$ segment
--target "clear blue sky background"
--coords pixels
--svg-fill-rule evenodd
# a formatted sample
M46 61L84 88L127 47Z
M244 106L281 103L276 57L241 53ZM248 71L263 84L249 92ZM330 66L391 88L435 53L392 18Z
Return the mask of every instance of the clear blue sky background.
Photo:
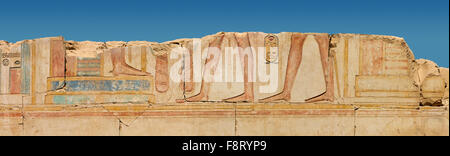
M241 0L160 0L156 1L120 0L37 0L30 1L22 0L5 0L0 2L0 39L14 42L25 39L62 35L68 40L74 40L81 41L85 40L102 41L121 40L126 41L139 40L156 41L161 42L181 38L200 37L220 31L260 31L274 33L286 31L299 32L354 33L392 35L404 37L417 57L433 60L441 66L449 67L449 0L328 0L310 0L306 1L296 0L289 1L285 0L257 0L253 1Z

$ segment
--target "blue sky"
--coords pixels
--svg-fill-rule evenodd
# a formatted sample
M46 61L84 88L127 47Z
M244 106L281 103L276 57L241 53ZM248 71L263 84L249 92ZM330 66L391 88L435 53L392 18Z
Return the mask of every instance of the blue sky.
M179 38L185 38L200 37L220 31L261 31L270 33L287 32L363 33L368 34L393 35L405 38L417 58L424 58L432 60L444 67L449 67L449 0L443 0L332 0L311 0L307 1L295 0L291 1L283 0L259 0L255 1L241 0L160 0L156 1L120 0L52 0L16 1L9 0L0 2L0 40L15 42L20 40L62 35L68 40L74 40L81 41L85 40L100 41L122 40L123 41L142 40L162 42Z

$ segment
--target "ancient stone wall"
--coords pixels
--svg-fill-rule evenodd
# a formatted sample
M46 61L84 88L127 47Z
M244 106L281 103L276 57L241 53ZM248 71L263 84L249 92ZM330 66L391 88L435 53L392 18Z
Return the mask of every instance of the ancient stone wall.
M449 93L448 68L443 68L428 60L416 59L404 39L391 36L347 34L301 33L284 32L276 34L257 32L222 32L196 39L181 39L161 43L142 41L81 42L65 40L61 37L42 38L11 43L0 41L1 58L0 83L0 135L448 135L448 102Z

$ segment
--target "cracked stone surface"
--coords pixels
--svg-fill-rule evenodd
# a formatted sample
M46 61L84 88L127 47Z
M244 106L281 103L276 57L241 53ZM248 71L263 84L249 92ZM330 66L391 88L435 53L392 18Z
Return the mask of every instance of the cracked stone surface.
M449 71L430 60L416 59L405 40L401 37L377 35L280 32L275 34L259 32L219 32L200 38L187 38L159 43L147 41L110 41L104 42L67 40L62 37L51 37L20 41L15 43L0 40L1 65L0 72L0 135L228 135L436 135L448 135Z

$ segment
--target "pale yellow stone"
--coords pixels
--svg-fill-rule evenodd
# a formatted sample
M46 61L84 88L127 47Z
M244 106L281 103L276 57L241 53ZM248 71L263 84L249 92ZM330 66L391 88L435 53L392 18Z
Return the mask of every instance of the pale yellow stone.
M128 125L124 125L120 130L120 135L125 136L129 135L134 136L138 135L139 136L145 135L146 136L178 136L182 135L191 136L209 136L213 135L222 136L231 136L235 135L234 123L235 119L226 117L222 118L191 118L177 117L173 118L169 117L139 117Z
M384 117L356 117L356 129L355 134L358 136L437 136L435 135L448 136L449 132L448 118L442 117L415 117L411 116L407 117L397 116L388 116Z
M439 69L436 63L433 62L428 60L422 59L417 59L419 60L415 60L415 68L413 72L414 72L414 79L417 85L421 86L423 82L428 76L439 75Z
M170 54L171 50L176 47L180 47L178 45L170 44L152 44L151 46L153 50L153 54L157 56L161 56L163 55Z
M446 100L447 101L447 105L448 105L449 93L449 69L447 68L441 68L443 67L439 68L440 74L443 79L444 79L445 85L446 87L444 91L444 95L443 100Z
M108 49L110 49L124 47L126 46L126 42L122 41L108 41L110 42L106 42L106 45Z
M156 42L140 41L130 41L125 44L129 47L138 46L151 46L153 44L157 44Z
M236 121L237 125L237 134L235 135L242 136L294 136L298 135L305 136L352 136L354 131L353 124L354 120L352 116L323 116L319 117L305 116L297 116L293 117L265 117L243 118L238 117Z
M48 118L44 117L36 118L32 118L28 117L24 122L24 133L28 136L32 135L45 136L77 136L81 135L94 136L100 135L105 136L119 136L119 120L114 117L66 117Z
M65 41L66 51L66 55L68 56L87 57L97 57L98 55L99 54L103 52L103 50L107 48L105 43L103 42L84 41L80 42L71 41L67 41L66 43Z
M0 136L19 136L24 135L23 130L23 118L21 117L1 117L0 120Z

